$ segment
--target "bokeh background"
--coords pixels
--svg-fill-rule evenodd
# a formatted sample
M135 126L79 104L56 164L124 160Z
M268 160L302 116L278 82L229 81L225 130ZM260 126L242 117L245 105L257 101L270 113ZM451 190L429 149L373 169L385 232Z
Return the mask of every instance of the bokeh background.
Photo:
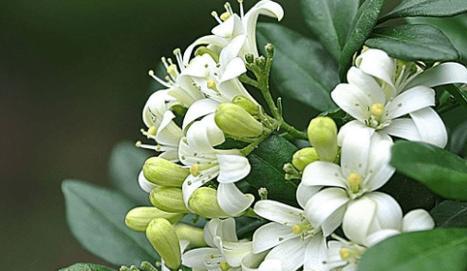
M135 141L142 138L138 132L141 127L140 112L152 89L146 72L158 64L160 56L169 56L174 48L184 48L197 37L206 34L216 24L209 14L213 9L222 10L223 1L219 0L35 0L0 1L0 231L0 262L4 268L19 270L53 270L78 262L104 263L85 251L72 236L66 225L64 200L60 187L62 180L68 178L80 179L104 186L109 185L108 160L113 145L123 140ZM282 0L286 12L283 24L301 32L306 31L301 20L299 2L295 0ZM459 48L467 48L467 23L465 19L451 22L453 28L458 28L452 36ZM249 6L256 1L247 0L245 5Z

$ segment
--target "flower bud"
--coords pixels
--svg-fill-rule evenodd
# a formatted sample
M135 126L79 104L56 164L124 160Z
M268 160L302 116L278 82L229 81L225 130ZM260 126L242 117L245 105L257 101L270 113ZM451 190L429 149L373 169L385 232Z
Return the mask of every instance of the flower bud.
M169 221L165 219L161 218L156 218L151 221L148 226L146 230L146 236L149 241L153 247L158 253L164 261L166 266L172 269L176 269L180 266L181 262L181 251L180 247L179 240L176 234L175 229Z
M177 164L159 157L152 157L147 159L143 167L143 173L146 179L151 182L158 185L170 187L181 187L186 177L190 174L188 169L181 166Z
M209 218L218 218L229 217L221 208L218 203L217 198L217 192L215 189L207 187L201 187L196 190L192 195L189 200L189 206L192 211L197 214L204 217Z
M245 58L246 63L251 64L254 62L254 55L252 54L247 54L246 53Z
M260 109L258 105L253 102L249 99L243 96L239 95L240 96L235 96L232 101L232 103L241 107L247 111L250 114L254 116L258 115L260 111Z
M336 157L338 152L337 139L337 128L335 122L331 118L327 117L317 117L310 121L307 132L309 140L311 144L315 149L319 156L320 160L332 162L334 161Z
M173 223L178 222L183 216L183 214L171 213L165 212L155 207L136 207L128 212L125 218L125 222L128 227L136 231L145 231L150 221L156 218L163 218L168 220Z
M150 202L156 207L164 211L174 213L187 213L188 211L184 203L183 198L182 189L178 188L168 187L155 187L150 193Z
M273 57L274 53L274 46L270 43L269 43L265 45L265 48L266 54L269 58Z
M206 243L204 237L204 233L203 229L184 224L179 224L175 225L175 230L179 240L184 240L189 241L191 247L201 247L206 246Z
M219 128L225 133L231 136L238 138L252 138L260 136L263 132L263 125L259 122L252 116L242 107L238 105L230 103L224 103L220 104L216 111L215 116L215 121Z
M311 147L308 147L301 149L294 153L292 163L296 169L300 170L298 171L303 171L306 166L311 163L319 160L319 158L318 153L317 153L315 148Z

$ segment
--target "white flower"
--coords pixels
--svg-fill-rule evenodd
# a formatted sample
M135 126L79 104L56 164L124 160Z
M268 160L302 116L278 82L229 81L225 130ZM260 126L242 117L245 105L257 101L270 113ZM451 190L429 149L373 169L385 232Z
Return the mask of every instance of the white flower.
M219 206L228 214L234 216L238 215L247 209L251 205L254 200L254 196L250 194L244 194L238 189L234 183L242 179L248 175L251 169L248 159L243 156L240 151L235 149L227 150L219 150L212 147L218 145L224 142L224 135L214 122L214 115L210 114L199 121L194 122L188 129L186 138L181 140L179 150L179 155L181 162L185 165L190 167L191 174L187 177L182 187L184 200L188 208L188 202L193 192L198 188L217 177L219 184L217 191L217 195Z
M267 223L256 230L253 236L253 253L260 253L270 250L265 258L265 261L276 260L282 262L282 270L287 271L294 271L303 266L305 270L323 270L322 262L325 258L326 252L326 242L320 227L308 220L303 210L270 200L262 200L255 203L254 211L260 216L274 222Z
M260 1L245 14L243 10L242 0L239 0L240 6L240 15L234 13L229 3L225 4L226 12L219 16L215 11L212 14L219 24L212 29L212 35L201 37L188 47L184 55L184 62L187 64L195 47L199 45L207 44L215 48L225 48L231 41L240 36L243 36L243 40L239 57L248 54L252 54L258 57L258 53L256 39L256 26L259 15L264 15L276 18L280 21L285 13L279 4L269 0L264 0Z
M349 223L361 224L362 215L370 222L373 216L372 212L376 212L376 216L386 209L391 212L401 209L392 197L383 193L373 192L385 184L393 174L394 170L389 164L392 141L389 136L376 133L371 129L353 127L343 139L340 166L330 162L316 161L305 168L302 178L303 186L326 187L312 196L308 201L300 200L306 203L306 215L314 225L322 227L325 236L331 234L343 221L344 232ZM382 201L381 207L377 211L373 201Z
M421 141L444 147L447 142L447 133L444 124L438 115L432 108L435 104L435 92L431 87L454 83L467 83L467 69L462 65L455 63L444 63L422 72L412 62L412 65L397 61L391 58L383 51L375 49L369 49L360 55L356 60L357 66L350 69L347 74L348 83L339 85L332 91L331 95L335 103L342 109L356 119L345 125L343 129L348 126L364 125L390 135L410 140Z
M279 260L272 259L266 260L264 259L267 254L267 252L262 252L264 253L254 254L252 253L244 257L242 261L242 271L283 271L282 264L283 263Z
M232 217L224 220L217 219L213 219L207 223L204 230L205 234L205 240L209 247L195 249L185 252L182 256L182 264L195 270L200 271L208 270L211 271L241 271L241 262L244 257L251 253L251 242L245 241L239 241L236 234L235 220Z

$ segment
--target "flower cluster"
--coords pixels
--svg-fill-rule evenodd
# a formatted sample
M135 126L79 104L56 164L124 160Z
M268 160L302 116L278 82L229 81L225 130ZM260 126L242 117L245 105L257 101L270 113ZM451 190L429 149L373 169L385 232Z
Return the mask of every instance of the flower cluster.
M145 232L147 237L162 258L163 268L173 271L183 266L198 270L283 270L355 270L360 258L367 248L391 236L404 232L431 229L435 224L427 211L421 209L413 210L404 215L398 202L388 194L378 191L394 174L395 170L389 163L394 138L430 143L442 147L447 144L447 132L442 120L432 108L435 104L435 86L453 83L467 83L465 66L454 63L442 63L425 70L417 64L394 59L381 50L365 48L355 60L355 65L347 72L347 83L338 84L330 94L336 105L353 119L339 128L331 117L321 116L312 119L305 134L283 121L281 104L273 102L269 89L269 78L274 52L272 44L266 45L264 57L258 53L256 38L256 23L260 14L282 20L283 11L280 5L270 0L261 0L245 14L241 0L238 15L227 2L223 14L211 13L218 23L212 30L212 34L197 39L183 52L179 49L174 50L175 60L161 58L168 76L160 78L152 70L148 74L164 87L150 96L143 110L143 120L146 127L142 132L154 145L138 142L137 146L155 151L159 154L146 160L138 179L142 189L146 191L153 206L136 208L127 213L126 224L132 229ZM267 189L260 189L260 199L255 198L252 191L240 185L252 169L247 156L272 133L285 135L297 139L308 139L310 146L298 150L284 167L287 179L298 179L296 194L297 207L267 198ZM235 219L242 216L254 217L263 223L253 231L250 239L238 239ZM203 230L179 222L189 213L208 220ZM267 103L270 115L248 91L255 88Z

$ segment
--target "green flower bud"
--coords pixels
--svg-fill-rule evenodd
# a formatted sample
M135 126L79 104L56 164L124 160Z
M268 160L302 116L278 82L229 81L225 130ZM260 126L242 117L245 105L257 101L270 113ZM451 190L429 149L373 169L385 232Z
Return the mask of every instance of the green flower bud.
M311 147L309 147L301 149L294 153L292 163L296 169L297 168L299 171L303 171L306 166L311 163L319 160L319 158L318 153L317 153L315 148Z
M246 53L245 58L246 63L251 64L254 62L254 55L252 54L247 54Z
M263 132L263 125L259 122L245 110L245 109L238 105L230 103L224 103L220 104L216 111L215 116L215 121L219 128L225 133L231 136L238 138L252 138L260 136Z
M180 247L179 240L176 234L175 229L169 221L165 219L161 218L156 218L151 221L148 226L146 230L146 236L149 241L153 247L158 253L164 261L166 266L172 269L176 269L180 266L181 262L181 251Z
M337 139L337 128L335 122L331 118L327 117L315 117L310 123L307 130L308 134L309 141L315 149L319 156L320 160L332 162L334 161L336 157L338 152Z
M238 95L240 96L235 96L232 101L232 103L241 107L247 111L250 114L254 116L256 116L260 113L260 109L258 105L253 102L249 99L243 96L242 96Z
M128 212L125 218L125 222L128 227L136 231L145 231L150 221L156 218L163 218L168 220L173 223L178 222L183 216L183 214L165 212L155 207L138 207L133 209Z
M172 213L187 213L188 211L184 203L183 198L182 189L178 188L164 187L157 187L151 190L150 197L150 202L156 207L164 211Z
M197 214L204 217L209 218L222 218L229 216L222 210L217 201L217 192L215 189L207 187L201 187L194 192L189 200L189 206L192 211Z
M206 243L204 237L204 233L203 229L202 229L184 224L178 224L176 225L175 226L175 230L179 240L185 240L189 241L191 247L201 247L206 246Z
M265 49L266 53L269 58L272 58L274 54L274 46L270 43L269 43L265 45Z
M185 179L190 173L188 168L184 168L177 164L159 157L152 157L147 159L143 167L143 173L146 179L151 182L158 185L162 186L173 187L181 187Z

